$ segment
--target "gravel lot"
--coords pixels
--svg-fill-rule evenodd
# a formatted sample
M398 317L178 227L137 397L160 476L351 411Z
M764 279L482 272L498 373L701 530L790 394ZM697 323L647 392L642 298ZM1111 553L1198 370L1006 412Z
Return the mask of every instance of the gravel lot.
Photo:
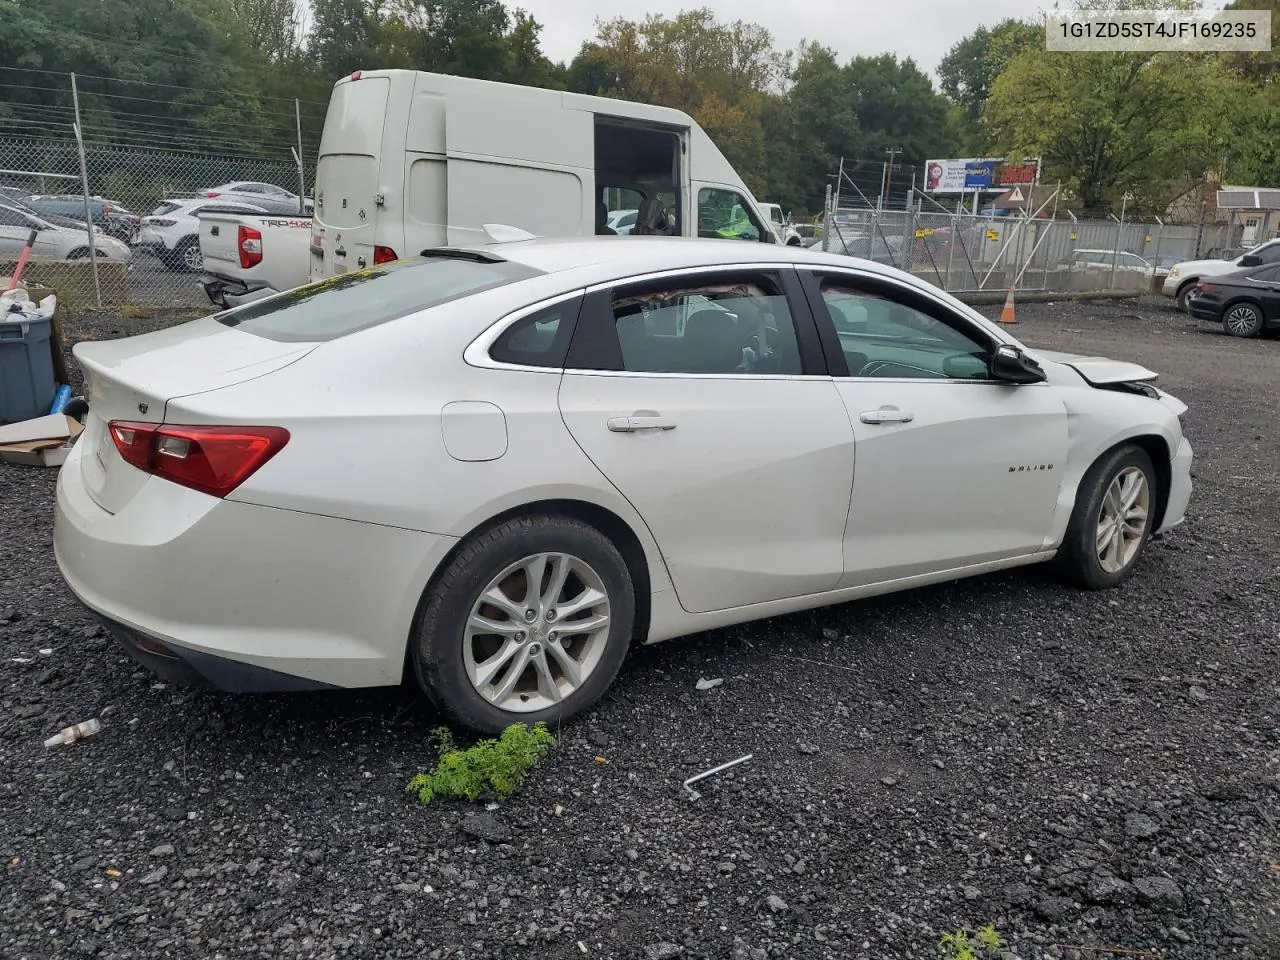
M937 958L940 933L994 922L1018 957L1280 957L1280 490L1280 340L1236 342L1151 300L1020 306L1017 333L1032 345L1141 360L1192 407L1185 425L1199 457L1188 524L1152 547L1129 585L1111 593L1075 593L1036 568L711 633L635 652L608 702L569 730L520 795L491 813L457 804L420 808L402 788L429 761L433 713L408 692L234 697L161 687L116 649L72 600L55 571L50 544L54 471L0 467L0 957L336 957ZM102 338L139 330L156 322L83 317L69 322L71 336ZM101 716L102 733L71 747L45 751L40 742L66 723ZM751 751L755 759L702 785L699 801L681 798L684 777ZM695 692L699 677L724 677L718 689Z

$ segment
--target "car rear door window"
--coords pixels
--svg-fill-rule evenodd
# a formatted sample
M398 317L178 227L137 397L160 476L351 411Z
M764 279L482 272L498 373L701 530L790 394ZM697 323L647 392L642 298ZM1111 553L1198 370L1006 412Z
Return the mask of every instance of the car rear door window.
M610 340L608 353L620 358L620 363L609 367L632 373L762 375L798 375L803 371L792 309L778 277L764 273L728 273L714 277L692 276L615 288L609 295L604 336Z

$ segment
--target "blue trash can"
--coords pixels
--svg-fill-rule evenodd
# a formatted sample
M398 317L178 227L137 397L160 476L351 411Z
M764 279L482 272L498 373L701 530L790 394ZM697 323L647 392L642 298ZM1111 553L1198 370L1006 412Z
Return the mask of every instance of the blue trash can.
M16 422L47 415L56 392L56 386L52 364L50 319L25 317L19 321L0 318L0 423Z

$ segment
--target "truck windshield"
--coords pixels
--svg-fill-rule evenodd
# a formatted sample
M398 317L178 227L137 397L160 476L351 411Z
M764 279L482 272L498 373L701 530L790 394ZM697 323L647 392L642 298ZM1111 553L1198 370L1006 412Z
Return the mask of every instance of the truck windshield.
M327 341L411 314L420 310L537 275L543 272L522 264L507 261L453 256L431 256L402 260L362 270L341 274L215 315L225 325L274 340L308 342Z

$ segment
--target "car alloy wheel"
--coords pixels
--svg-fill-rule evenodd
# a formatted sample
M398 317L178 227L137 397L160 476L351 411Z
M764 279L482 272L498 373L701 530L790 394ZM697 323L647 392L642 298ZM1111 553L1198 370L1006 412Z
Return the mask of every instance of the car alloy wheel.
M464 630L463 653L467 675L477 692L498 709L519 714L550 708L578 690L598 666L607 643L611 623L609 598L601 576L584 560L566 553L538 553L513 563L491 580L474 604Z
M1247 303L1239 303L1230 307L1223 316L1223 325L1226 332L1232 336L1241 337L1252 337L1258 333L1262 324L1262 317L1257 308Z
M1097 520L1095 544L1100 567L1108 574L1120 574L1133 562L1141 548L1150 518L1151 494L1146 475L1138 466L1128 466L1119 472L1112 481L1103 497Z
M190 244L181 251L181 260L184 267L193 272L201 270L203 266L203 260L201 250L197 244Z

